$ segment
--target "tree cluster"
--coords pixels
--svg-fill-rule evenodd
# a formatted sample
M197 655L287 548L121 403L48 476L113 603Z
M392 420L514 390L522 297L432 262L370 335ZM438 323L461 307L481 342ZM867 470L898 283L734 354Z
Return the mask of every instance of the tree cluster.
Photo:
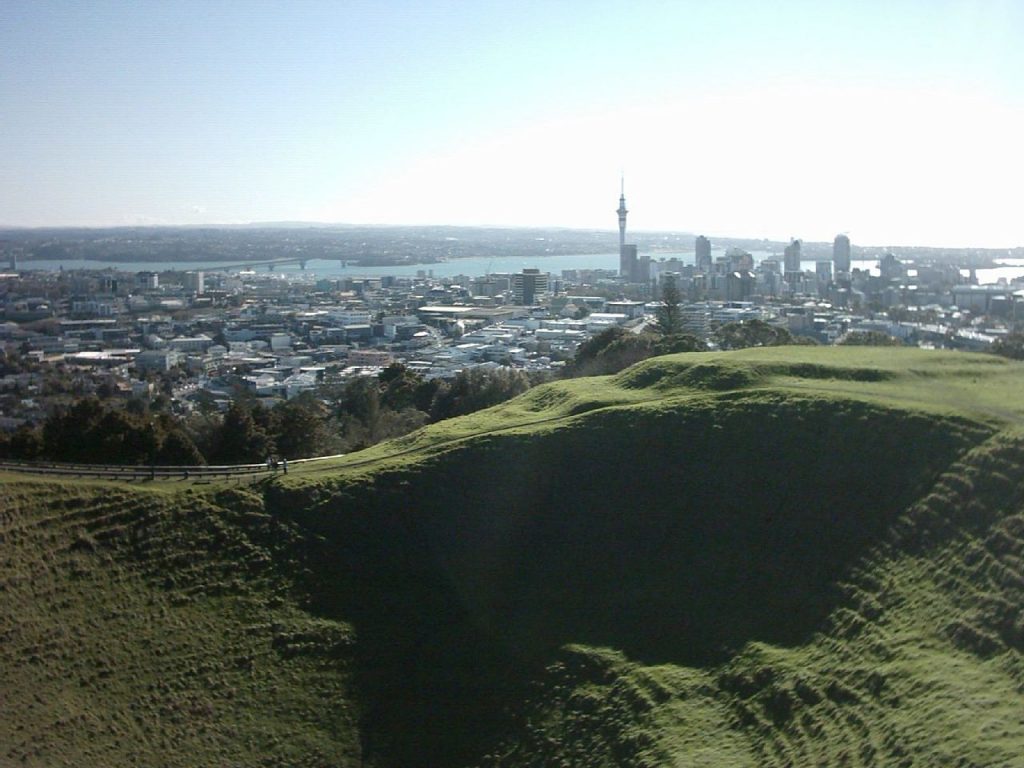
M663 303L656 312L650 332L635 333L620 327L610 328L596 335L580 345L572 362L565 369L569 377L613 374L649 357L674 353L708 351L708 345L695 336L683 332L681 315L678 308L679 298L672 281L667 281L663 287ZM712 339L721 350L732 350L760 346L773 346L797 344L815 344L812 339L793 335L786 329L757 319L720 326L712 335Z
M476 368L461 372L451 380L428 380L397 363L386 369L379 377L358 377L319 393L307 392L267 409L245 394L236 398L222 416L209 408L182 419L131 400L127 407L88 396L52 414L39 429L23 428L10 435L0 435L0 457L28 460L42 459L63 462L144 465L187 465L261 463L269 457L296 459L358 450L433 422L487 408L522 393L533 384L525 373L507 368L488 370Z
M1024 360L1024 333L1018 332L1011 332L1004 337L998 339L992 344L991 351L996 354L1005 357L1016 360Z
M772 325L760 319L754 319L746 321L726 324L717 329L711 337L721 350L733 350L763 346L778 346L802 343L807 343L794 336L787 329Z
M505 367L491 369L473 368L460 372L451 379L427 379L397 362L385 369L378 378L362 377L349 381L336 396L335 400L339 421L338 427L346 450L357 450L387 439L405 434L421 426L496 405L526 391L535 383L524 372Z
M838 346L901 346L902 342L899 339L881 331L870 330L868 331L852 331L847 333L836 342Z
M622 370L642 360L655 356L683 352L706 351L706 344L693 335L682 333L670 335L662 335L655 333L634 333L626 329L616 326L599 333L581 344L578 348L575 357L566 370L567 376L576 377L611 374Z
M191 465L205 463L204 458L182 425L171 415L164 413L136 413L126 409L108 407L95 397L86 397L51 415L40 429L23 428L11 435L0 438L0 456L19 459L44 459L74 463Z

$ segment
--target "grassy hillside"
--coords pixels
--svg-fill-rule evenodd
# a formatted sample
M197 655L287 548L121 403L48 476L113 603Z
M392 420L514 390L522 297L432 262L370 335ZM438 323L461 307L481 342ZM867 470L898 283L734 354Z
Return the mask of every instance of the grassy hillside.
M995 358L887 349L774 348L737 353L681 355L652 359L615 376L554 383L485 412L446 422L322 467L308 465L256 488L151 489L7 479L0 486L0 659L6 690L0 701L0 760L32 764L307 765L1012 765L1024 751L1024 557L1022 365Z
M2 765L72 766L147 765L188 766L203 765L274 766L355 764L360 752L355 701L349 690L353 632L349 625L313 617L295 602L291 579L302 571L291 550L298 534L264 514L260 497L237 492L164 494L100 485L7 480L0 487L0 759Z

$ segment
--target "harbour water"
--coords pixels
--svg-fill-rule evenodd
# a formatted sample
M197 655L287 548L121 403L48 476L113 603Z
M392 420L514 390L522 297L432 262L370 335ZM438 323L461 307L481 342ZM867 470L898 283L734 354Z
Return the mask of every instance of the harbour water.
M565 270L601 269L618 270L619 258L617 253L576 254L541 257L515 256L491 257L471 257L433 263L390 266L366 266L345 264L338 260L310 259L304 270L296 263L273 265L273 273L288 276L335 278L342 277L415 276L419 273L437 278L449 278L461 275L476 277L494 273L518 272L526 268L536 268L559 276ZM19 264L20 269L39 270L98 270L111 269L129 272L183 270L214 270L239 271L244 268L239 262L205 261L145 262L141 261L32 260ZM998 267L976 269L979 284L987 284L1024 277L1024 259L1005 259L997 261ZM652 260L678 258L685 264L693 264L693 252L651 254ZM867 269L878 275L877 260L853 260L852 268ZM777 254L757 250L752 254L756 264L766 258L782 258ZM814 271L817 262L805 259L801 265L804 270ZM260 272L269 272L267 265L256 268ZM713 251L713 257L723 255L725 251Z

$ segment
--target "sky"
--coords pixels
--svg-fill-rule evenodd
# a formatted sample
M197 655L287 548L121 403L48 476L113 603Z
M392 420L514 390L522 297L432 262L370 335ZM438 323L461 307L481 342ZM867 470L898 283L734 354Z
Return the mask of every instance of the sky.
M202 225L284 221L360 224L451 224L615 229L620 181L624 177L630 230L693 232L716 236L825 241L845 231L857 245L1024 246L1024 45L1024 3L1019 0L751 0L442 2L438 0L310 1L188 0L119 2L10 0L0 4L0 226Z

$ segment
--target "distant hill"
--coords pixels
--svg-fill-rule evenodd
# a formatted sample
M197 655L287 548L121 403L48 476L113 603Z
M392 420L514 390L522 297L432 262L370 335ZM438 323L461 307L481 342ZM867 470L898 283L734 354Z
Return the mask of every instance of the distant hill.
M369 226L292 222L270 222L239 225L89 228L0 228L0 256L9 247L20 249L19 259L29 266L33 259L129 262L195 261L256 262L277 258L342 259L367 265L429 263L465 257L540 256L617 252L617 231L558 228L435 226ZM1024 258L1024 248L1004 249L902 247L893 249L900 257L942 261L979 267L993 265L996 258ZM673 231L629 231L629 240L654 257L668 253L693 252L696 233ZM781 253L788 243L766 239L734 238L707 232L716 247ZM804 259L831 259L832 242L803 242ZM883 244L853 243L853 258L872 259L891 249Z
M616 375L546 384L500 406L439 424L368 450L252 486L63 483L6 475L0 492L0 763L39 765L707 766L912 765L1012 766L1024 755L1024 401L1024 366L1001 358L900 349L791 347L654 358Z

